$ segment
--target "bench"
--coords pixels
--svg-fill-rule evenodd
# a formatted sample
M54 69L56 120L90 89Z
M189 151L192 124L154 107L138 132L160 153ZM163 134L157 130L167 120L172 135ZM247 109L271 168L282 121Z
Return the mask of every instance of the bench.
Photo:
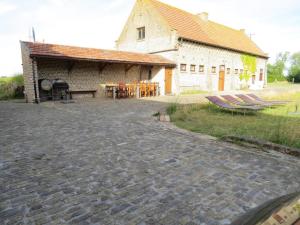
M92 95L94 99L97 91L98 90L71 90L70 92L69 90L70 98L71 99L73 98L73 94L92 94Z

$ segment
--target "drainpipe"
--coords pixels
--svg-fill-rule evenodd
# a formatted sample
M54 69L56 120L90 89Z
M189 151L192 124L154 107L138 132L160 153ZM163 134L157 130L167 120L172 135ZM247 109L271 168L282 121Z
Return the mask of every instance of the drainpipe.
M34 100L36 104L39 104L38 96L37 91L36 76L35 65L34 65L36 61L35 58L33 58L32 63L33 78L34 92L35 100Z

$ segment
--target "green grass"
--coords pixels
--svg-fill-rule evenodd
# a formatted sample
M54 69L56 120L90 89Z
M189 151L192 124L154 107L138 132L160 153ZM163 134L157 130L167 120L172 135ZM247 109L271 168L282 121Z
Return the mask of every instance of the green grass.
M294 84L290 82L286 81L278 81L276 82L268 83L268 86L273 87L282 87L293 86Z
M16 75L12 77L0 77L0 100L5 100L13 98L19 98L23 96L22 92L22 88L21 88L24 84L23 76L21 75Z
M181 91L181 95L190 95L203 94L207 94L208 92L207 91L195 90L187 90L182 92Z
M179 127L195 132L211 135L217 137L221 137L229 135L250 137L268 141L288 146L300 148L300 115L290 115L289 112L295 111L295 104L298 104L300 109L300 93L292 96L284 96L288 99L292 99L297 100L296 103L291 103L285 106L274 108L269 108L255 114L249 114L245 116L242 114L235 114L233 115L229 112L224 111L212 105L204 104L182 105L171 105L167 111L170 115L172 121Z

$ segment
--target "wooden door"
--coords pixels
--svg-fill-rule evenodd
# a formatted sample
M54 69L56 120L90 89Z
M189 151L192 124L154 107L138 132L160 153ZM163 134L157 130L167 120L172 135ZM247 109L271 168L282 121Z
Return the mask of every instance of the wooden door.
M172 69L170 68L165 68L165 94L171 94L172 92Z
M219 69L219 83L218 87L219 86L218 90L220 91L224 91L225 77L225 66L223 65L221 65Z

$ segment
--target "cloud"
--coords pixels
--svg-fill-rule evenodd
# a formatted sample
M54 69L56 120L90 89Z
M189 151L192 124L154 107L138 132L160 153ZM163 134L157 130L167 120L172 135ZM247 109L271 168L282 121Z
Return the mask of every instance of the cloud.
M91 0L87 1L77 0L47 0L43 1L33 0L24 1L18 0L11 1L15 4L0 0L0 71L1 75L11 74L22 71L21 62L19 40L28 40L29 30L34 25L37 40L52 43L65 44L109 49L114 48L115 42L119 35L129 15L136 0L113 0L107 1ZM237 29L245 28L247 33L255 33L253 39L264 51L270 53L273 59L277 52L288 50L294 52L300 49L296 49L300 38L300 15L299 17L300 5L299 0L285 0L284 2L276 0L254 0L250 1L230 0L225 1L221 0L160 0L162 1L193 13L197 13L205 11L209 13L209 18L214 21L224 24Z
M3 14L4 14L11 11L15 10L17 7L16 5L9 3L4 2L0 2L0 15Z

